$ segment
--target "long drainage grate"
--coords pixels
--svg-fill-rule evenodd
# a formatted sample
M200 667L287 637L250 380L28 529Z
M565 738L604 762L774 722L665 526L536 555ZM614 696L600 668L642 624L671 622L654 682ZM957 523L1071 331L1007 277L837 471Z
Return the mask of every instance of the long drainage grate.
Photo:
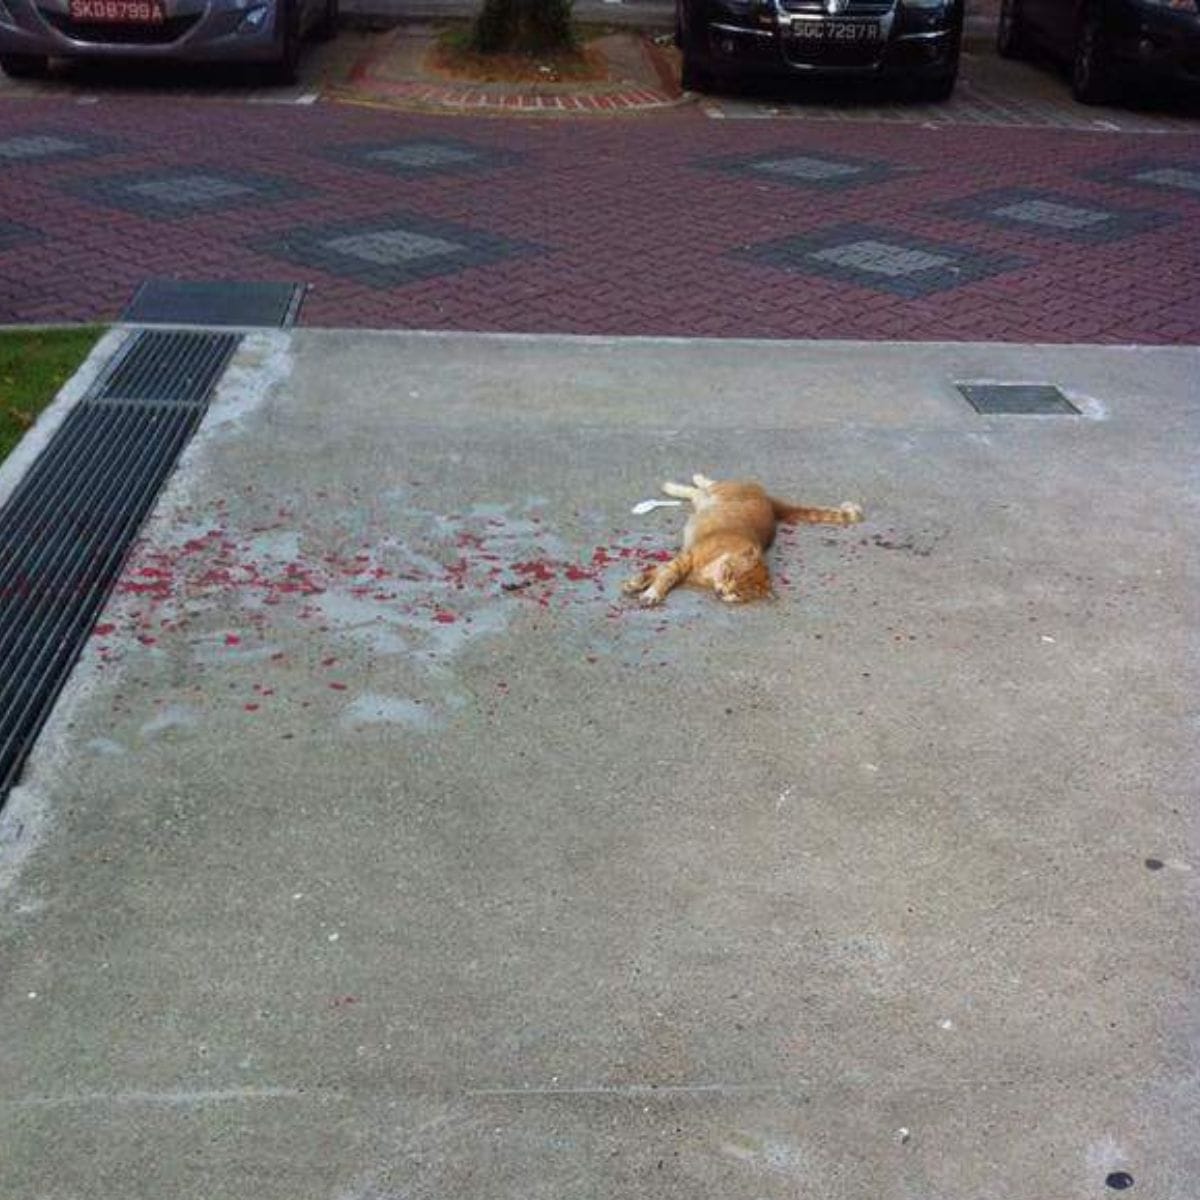
M190 331L145 331L127 342L101 377L95 390L96 400L179 404L205 402L238 343L237 335Z
M241 338L232 334L140 332L128 341L88 395L71 412L0 512L0 804L15 782L26 757L119 574L125 556L185 445L203 418L211 392Z

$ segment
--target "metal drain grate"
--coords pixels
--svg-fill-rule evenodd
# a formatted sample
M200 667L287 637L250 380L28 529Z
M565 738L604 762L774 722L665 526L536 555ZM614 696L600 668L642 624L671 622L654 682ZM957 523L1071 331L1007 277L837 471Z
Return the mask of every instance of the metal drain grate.
M203 418L210 393L239 339L234 335L217 335L221 347L188 343L175 362L183 368L174 378L163 362L163 347L154 344L153 387L139 370L123 374L125 365L144 363L159 334L142 332L130 340L99 384L71 413L0 512L0 803L14 782L118 575L127 552L185 445ZM116 378L133 380L128 388L113 388Z
M99 381L94 394L94 400L103 401L184 404L204 403L240 341L238 335L195 331L143 331L128 341Z
M131 323L251 327L284 327L294 324L305 293L304 284L265 282L149 280L141 286L123 315L123 320Z
M1056 386L1045 384L1023 384L959 383L955 386L978 413L985 414L1012 415L1079 415L1079 411Z

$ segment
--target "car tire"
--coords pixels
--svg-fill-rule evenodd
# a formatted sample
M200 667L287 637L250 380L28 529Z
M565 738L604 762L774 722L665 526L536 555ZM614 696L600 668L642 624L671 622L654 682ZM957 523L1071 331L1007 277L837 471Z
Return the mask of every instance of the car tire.
M681 86L684 91L693 92L706 92L711 90L713 86L713 76L708 70L699 66L694 57L684 48L681 74Z
M1016 59L1025 57L1027 50L1025 35L1020 10L1020 0L1001 0L998 22L996 45L998 54L1003 58Z
M269 76L272 83L283 86L289 86L297 83L302 33L299 0L275 0L282 7L283 35L278 57L269 67Z
M48 58L44 56L17 54L0 55L0 70L10 77L16 79L40 78L46 75L48 71Z
M1071 72L1071 88L1075 99L1082 103L1092 105L1105 103L1110 97L1112 84L1110 64L1100 5L1093 2L1087 6L1078 30Z
M334 39L338 31L340 12L339 0L326 0L325 10L314 30L314 37L320 41L329 41Z
M939 103L948 100L952 94L956 83L958 70L956 64L952 69L940 75L919 81L915 86L914 91L915 98L925 103Z
M677 27L677 37L682 56L681 73L681 87L683 91L700 92L710 90L713 83L712 73L700 64L693 48L694 40L687 17L685 4L681 1L676 7Z

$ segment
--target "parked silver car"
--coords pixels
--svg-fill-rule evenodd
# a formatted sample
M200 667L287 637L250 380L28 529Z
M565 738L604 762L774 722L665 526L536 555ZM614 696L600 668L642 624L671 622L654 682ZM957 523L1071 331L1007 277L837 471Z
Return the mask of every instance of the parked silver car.
M329 38L336 32L339 0L0 0L0 68L12 77L31 77L45 72L49 58L138 58L196 62L245 62L269 64L276 78L290 83L295 77L301 41L308 34Z

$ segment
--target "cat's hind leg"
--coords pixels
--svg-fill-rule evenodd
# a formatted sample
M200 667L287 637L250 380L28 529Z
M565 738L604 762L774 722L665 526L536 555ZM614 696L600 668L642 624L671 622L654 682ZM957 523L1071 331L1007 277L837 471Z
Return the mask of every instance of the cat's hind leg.
M662 491L667 495L681 499L695 501L701 494L701 488L667 481L662 486Z
M693 482L697 488L703 491L709 489L714 485L715 481L708 477L699 473L692 475Z

